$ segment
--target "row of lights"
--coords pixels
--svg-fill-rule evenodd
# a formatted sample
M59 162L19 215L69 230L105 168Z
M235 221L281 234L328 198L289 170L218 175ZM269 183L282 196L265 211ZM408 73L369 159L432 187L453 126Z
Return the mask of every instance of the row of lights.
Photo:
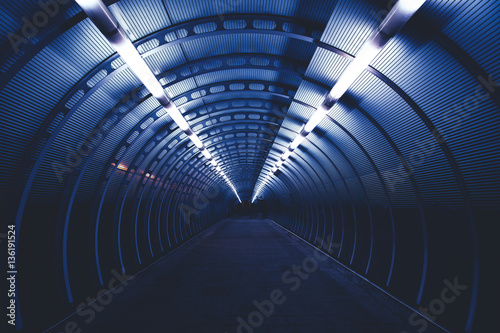
M354 59L349 65L321 104L315 111L293 140L279 159L256 188L252 200L253 203L274 174L300 145L305 139L307 135L313 131L326 116L337 102L380 52L391 38L394 36L425 2L425 0L399 0L393 7L384 20L377 29L362 46Z
M144 85L159 102L178 126L189 138L225 181L234 192L240 203L242 203L236 189L230 180L204 145L198 136L191 128L179 110L165 93L164 89L153 73L118 23L115 18L106 6L101 0L75 0L87 15L107 39L121 57L128 65Z

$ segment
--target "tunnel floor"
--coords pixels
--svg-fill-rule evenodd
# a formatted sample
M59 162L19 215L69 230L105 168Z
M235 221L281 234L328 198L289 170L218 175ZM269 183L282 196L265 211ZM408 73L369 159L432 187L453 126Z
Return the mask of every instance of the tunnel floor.
M290 234L272 221L261 219L238 218L223 220L177 250L161 259L131 280L118 292L94 309L90 306L49 331L58 333L71 320L84 332L228 332L285 332L289 333L318 332L340 333L349 332L415 332L422 326L412 327L409 322L411 311L400 304L337 263L314 251L312 247ZM430 323L425 332L444 332ZM304 266L299 273L292 273L292 266ZM260 312L255 303L261 304Z

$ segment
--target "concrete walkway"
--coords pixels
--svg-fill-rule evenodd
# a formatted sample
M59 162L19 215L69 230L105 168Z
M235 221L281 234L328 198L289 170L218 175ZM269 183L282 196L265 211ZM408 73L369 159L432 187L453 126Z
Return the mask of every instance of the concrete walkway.
M73 320L83 332L135 332L196 333L200 332L221 333L301 332L330 333L358 332L383 333L417 332L417 328L409 324L410 311L338 264L313 250L310 246L286 232L272 221L239 218L221 221L195 239L159 261L129 282L127 286L108 303L99 308L100 312L90 308L86 309L85 315L75 315L49 332L64 332L64 325ZM429 324L425 333L443 332Z

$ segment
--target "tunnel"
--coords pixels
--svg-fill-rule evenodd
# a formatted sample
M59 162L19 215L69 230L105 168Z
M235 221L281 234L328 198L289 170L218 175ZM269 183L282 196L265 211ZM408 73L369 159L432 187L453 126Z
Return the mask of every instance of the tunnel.
M352 333L492 332L497 331L500 194L500 1L494 0L26 0L0 2L0 102L1 122L0 168L2 229L0 235L2 266L2 320L7 332L94 332L241 333L278 332Z

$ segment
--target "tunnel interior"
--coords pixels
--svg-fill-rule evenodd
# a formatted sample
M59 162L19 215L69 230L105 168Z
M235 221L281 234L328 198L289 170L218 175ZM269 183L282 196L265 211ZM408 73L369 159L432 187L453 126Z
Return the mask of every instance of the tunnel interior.
M6 271L15 271L12 285L7 279L4 308L14 304L8 329L42 333L87 306L89 297L98 298L124 275L141 279L141 273L213 230L225 230L220 223L232 219L251 236L253 230L281 230L329 255L328 259L447 332L489 332L494 326L500 203L500 87L500 2L496 0L314 0L130 0L112 1L26 0L0 3L0 69L1 155L0 172L2 223L1 251L8 254ZM375 36L386 43L336 99L332 94ZM404 24L390 35L392 13L406 17ZM153 81L143 80L135 67L145 62ZM450 286L462 286L451 302L442 301ZM121 54L118 49L125 41L134 47ZM403 11L417 3L421 5L411 16ZM316 126L307 126L327 106ZM137 64L128 60L137 52ZM99 14L109 12L108 22ZM296 139L304 140L291 150ZM70 325L66 332L78 332Z

